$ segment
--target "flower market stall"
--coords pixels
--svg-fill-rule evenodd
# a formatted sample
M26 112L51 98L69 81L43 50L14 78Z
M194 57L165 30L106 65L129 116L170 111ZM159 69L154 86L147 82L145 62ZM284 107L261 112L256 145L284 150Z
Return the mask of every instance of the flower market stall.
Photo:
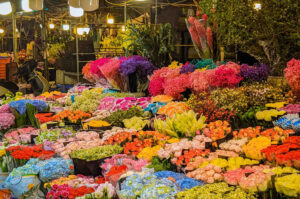
M254 66L242 65L232 62L214 65L205 69L201 68L201 63L188 63L182 64L175 62L166 67L158 69L144 57L135 57L101 58L87 64L83 71L84 77L95 84L88 85L77 85L67 93L54 92L46 93L36 97L20 94L3 100L0 108L2 137L1 146L1 198L5 194L11 198L79 199L136 198L184 198L188 199L227 198L300 198L300 103L298 95L299 80L291 73L300 67L300 61L295 59L288 62L285 71L285 77L290 87L273 85L267 82L269 71L268 66L262 64ZM142 95L148 89L150 96Z

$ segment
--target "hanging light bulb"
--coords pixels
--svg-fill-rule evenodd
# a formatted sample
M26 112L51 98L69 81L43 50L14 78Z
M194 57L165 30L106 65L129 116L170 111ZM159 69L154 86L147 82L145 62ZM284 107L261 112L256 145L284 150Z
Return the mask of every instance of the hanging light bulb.
M80 7L85 11L93 11L98 9L99 7L99 0L80 0Z
M50 22L49 27L50 29L54 29L55 28L55 24L51 23Z
M22 9L26 12L31 12L32 10L31 8L30 10L29 4L29 0L22 0Z
M7 15L11 13L12 11L11 3L8 1L6 2L4 2L0 3L0 15Z
M68 24L63 24L62 27L64 31L68 31L70 29L70 25Z
M107 18L107 23L110 24L114 24L114 18L110 15L112 14L108 13Z
M43 8L43 0L29 0L29 7L30 9L38 11L38 10L42 10Z
M2 28L0 28L0 34L3 34L4 33L4 29Z
M80 0L69 0L69 6L76 8L80 8Z
M122 26L122 30L124 33L126 29L124 25Z
M74 17L79 17L83 16L84 12L82 8L75 8L71 6L69 7L70 11L70 15Z
M77 28L77 30L76 30L78 35L83 35L84 33L84 28L80 27L81 28Z
M258 11L261 10L262 6L261 3L256 3L258 2L254 3L254 9Z

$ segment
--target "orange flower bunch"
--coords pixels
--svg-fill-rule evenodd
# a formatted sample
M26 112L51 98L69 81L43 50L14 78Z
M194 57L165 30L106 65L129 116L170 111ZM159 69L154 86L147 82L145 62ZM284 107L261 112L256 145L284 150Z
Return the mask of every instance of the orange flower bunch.
M200 156L204 157L205 156L210 153L210 150L208 149L203 150L201 149L189 149L184 151L183 155L182 155L177 158L176 165L179 166L183 165L185 166L195 158L195 157Z
M129 132L122 132L118 133L108 138L108 140L103 144L108 145L117 144L122 146L123 145L127 142L129 142L133 140L133 136L137 137L138 136L138 132L131 133Z
M208 127L203 130L204 135L212 139L213 141L224 138L227 134L231 133L231 128L228 122L227 121L223 121L217 120L219 121L211 122L206 126Z
M54 116L53 115L54 120L59 121L65 120L69 120L71 122L76 123L80 121L80 120L84 120L90 118L92 115L92 113L87 113L83 111L78 110L72 111L68 109L61 112L60 112Z
M148 147L152 147L159 144L164 144L170 137L157 132L158 131L141 131L136 134L136 138L134 138L132 142L127 142L124 146L124 153L127 154L131 154L135 156L137 156L144 148Z
M159 109L158 114L161 114L166 115L170 117L171 117L177 113L181 113L189 111L189 109L188 105L184 102L172 102L168 103L168 104L164 106Z
M261 127L259 126L255 127L249 127L245 129L240 129L240 131L234 131L233 134L235 138L242 138L246 137L251 138L255 138L259 136L262 136L270 138L273 141L277 141L286 139L290 134L294 134L295 133L293 129L284 130L279 127L276 127L264 130L265 131L261 131Z

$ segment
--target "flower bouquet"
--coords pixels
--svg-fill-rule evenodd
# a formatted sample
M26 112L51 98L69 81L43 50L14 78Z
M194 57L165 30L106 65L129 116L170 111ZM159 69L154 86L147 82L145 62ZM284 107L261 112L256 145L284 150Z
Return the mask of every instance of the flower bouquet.
M300 98L300 80L299 76L300 72L300 60L292 59L287 63L287 67L284 71L284 75L289 85L298 98Z
M148 80L147 76L152 74L155 69L157 69L152 63L147 60L147 58L139 56L133 56L121 62L119 70L123 76L128 76L129 87L131 92L144 92L147 88L148 84Z
M15 163L15 167L21 166L25 164L31 158L48 159L49 159L54 156L54 152L45 150L42 147L42 145L37 145L33 146L11 146L6 149L7 154L13 157Z
M104 159L113 155L121 153L123 150L123 148L117 145L108 145L104 146L87 149L82 149L76 150L71 153L71 156L73 160L75 168L75 173L78 174L83 174L87 176L99 176L101 173L101 169L99 166L104 160Z
M40 130L36 129L32 127L27 127L23 128L20 128L16 130L12 130L7 132L6 133L4 136L7 141L12 144L13 144L17 142L24 144L27 144L31 142L31 137L33 136L37 136Z
M69 155L70 155L71 152L75 150L92 148L101 146L104 142L99 138L99 134L96 132L88 131L90 132L81 132L77 133L75 137L65 138L58 139L55 143L53 143L51 147L54 151L65 159L70 159Z

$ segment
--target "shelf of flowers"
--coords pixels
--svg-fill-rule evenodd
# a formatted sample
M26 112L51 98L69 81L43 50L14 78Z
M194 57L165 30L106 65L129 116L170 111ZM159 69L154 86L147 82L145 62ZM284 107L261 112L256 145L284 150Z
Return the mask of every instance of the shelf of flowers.
M215 198L300 198L300 129L298 88L295 84L296 79L291 80L287 79L287 83L293 83L292 90L265 83L269 73L268 67L262 64L252 67L231 62L218 65L209 60L195 61L183 64L173 62L170 66L158 69L145 58L137 56L129 57L99 59L86 65L83 71L85 77L95 85L77 85L65 94L55 91L38 96L26 95L7 96L2 102L0 109L0 130L3 132L0 151L1 175L6 177L0 183L0 189L9 190L12 198L82 199L135 198L184 198L188 199ZM129 93L128 86L132 86L132 81L138 81L134 90L141 92L145 91L144 86L149 84L148 90L151 96ZM290 78L290 68L300 68L300 60L291 60L286 70L286 78ZM210 66L203 69L203 63Z

